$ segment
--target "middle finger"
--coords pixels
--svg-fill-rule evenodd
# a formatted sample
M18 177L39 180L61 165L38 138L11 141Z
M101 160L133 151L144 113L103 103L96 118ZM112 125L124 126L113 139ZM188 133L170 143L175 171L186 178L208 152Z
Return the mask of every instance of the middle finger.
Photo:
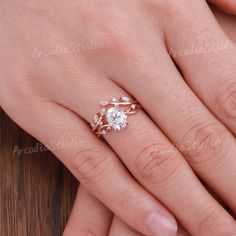
M236 160L235 156L236 150L235 139L229 131L204 105L188 86L172 61L165 47L164 40L155 34L153 41L155 44L148 41L143 42L143 46L141 49L132 51L132 64L118 58L113 65L111 61L106 68L107 72L113 79L117 83L135 96L155 122L164 132L175 145L180 150L192 167L203 180L229 205L232 210L236 212L236 171ZM134 40L133 44L139 43ZM142 55L141 60L139 55Z

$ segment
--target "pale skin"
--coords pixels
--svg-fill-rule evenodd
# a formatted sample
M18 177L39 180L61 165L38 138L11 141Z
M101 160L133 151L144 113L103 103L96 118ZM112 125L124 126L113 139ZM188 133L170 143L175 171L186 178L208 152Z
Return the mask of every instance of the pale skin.
M99 201L81 186L80 186L74 207L66 228L64 232L64 236L79 235L85 231L86 231L85 235L92 235L101 236L105 235L114 236L142 236L139 233L130 227L115 216ZM225 30L230 39L234 42L236 41L236 30L235 26L236 22L236 18L233 16L224 13L215 8L212 8L214 14L224 30ZM180 225L176 236L190 236ZM224 10L227 12L233 13L235 9L231 7Z
M174 1L148 0L112 1L53 1L2 1L0 9L1 20L0 25L1 32L0 45L1 64L0 73L1 84L0 103L2 107L13 120L43 143L51 148L54 153L70 170L86 189L80 190L67 230L68 235L91 235L90 224L95 227L97 235L120 235L120 232L128 232L128 235L167 236L176 235L177 228L176 219L192 235L202 235L231 236L236 235L236 224L234 219L209 193L197 177L210 186L232 211L236 213L236 163L235 154L236 114L235 49L228 35L223 30L216 20L205 1L186 0ZM88 123L92 121L94 113L100 110L99 101L121 96L135 97L145 109L130 117L128 127L121 132L112 132L104 137L106 142L101 141L92 133ZM72 42L80 48L73 51L57 51L54 56L44 50L54 49L57 45L68 48ZM217 0L217 4L229 11L236 12L232 6ZM91 215L97 214L98 221L87 224L91 220ZM203 53L191 53L192 48L196 49L203 48ZM115 213L109 234L109 225L112 215L109 210ZM73 224L73 218L82 224Z

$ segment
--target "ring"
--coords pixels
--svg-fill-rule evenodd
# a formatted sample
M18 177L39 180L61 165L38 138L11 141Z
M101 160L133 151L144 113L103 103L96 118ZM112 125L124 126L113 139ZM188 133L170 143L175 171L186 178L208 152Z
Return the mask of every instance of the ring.
M102 135L107 134L107 132L112 130L119 131L123 130L127 125L128 123L128 116L134 114L140 109L140 105L138 102L127 97L120 97L119 99L113 98L109 101L105 100L100 102L100 104L102 107L101 111L95 114L93 122L91 123L92 131L99 137Z

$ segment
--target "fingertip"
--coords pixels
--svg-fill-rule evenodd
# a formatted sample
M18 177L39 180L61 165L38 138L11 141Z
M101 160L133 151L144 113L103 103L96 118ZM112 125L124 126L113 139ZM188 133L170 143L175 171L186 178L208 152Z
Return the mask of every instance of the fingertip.
M166 236L175 236L177 235L178 227L176 222L174 218L162 213L157 211L153 211L149 216L146 222L146 225L151 233L156 236L161 236L165 235Z

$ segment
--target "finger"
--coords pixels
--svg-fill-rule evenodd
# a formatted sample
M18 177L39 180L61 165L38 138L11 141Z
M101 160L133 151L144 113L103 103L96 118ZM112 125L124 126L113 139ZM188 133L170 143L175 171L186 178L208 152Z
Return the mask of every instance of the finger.
M160 236L159 231L160 228L171 235L175 235L176 229L176 222L169 212L155 199L146 191L132 178L114 153L109 149L105 143L100 140L92 133L90 128L80 117L69 110L61 106L50 101L41 100L39 101L37 97L37 101L31 100L19 107L16 102L13 102L7 112L13 119L17 117L17 123L47 146L68 168L81 183L95 196L101 201L119 217L136 230L148 236ZM30 114L31 118L35 122L29 123L25 116L20 116L18 112L23 112L26 114ZM4 105L9 101L4 95ZM17 91L20 96L24 96L21 92ZM156 220L150 221L153 217L154 214ZM170 223L168 224L163 225L163 221Z
M172 53L173 58L180 68L188 84L216 116L236 135L236 78L236 51L235 46L226 35L218 24L212 13L204 1L196 1L185 1L181 16L177 15L179 23L174 31L170 24L166 23L164 28L166 33L167 43L168 48ZM173 37L177 31L182 33L173 40ZM192 2L194 2L194 8L190 7ZM180 52L184 51L188 54L185 55ZM187 13L185 9L190 9ZM188 30L191 25L191 31Z
M175 33L167 23L165 27L168 49L176 53L173 58L180 68L188 84L216 116L227 125L234 134L236 134L236 91L235 48L226 48L216 51L218 47L225 45L229 40L217 23L206 5L199 1L194 8L194 11L188 13L190 17L186 20L187 13L183 11L182 17L178 17L179 23L177 29L181 34L173 40L171 39ZM219 144L197 155L195 161L198 157L197 170L196 165L192 165L202 176L227 203L236 212L236 188L234 187L236 183L236 163L235 154L236 150L235 139L227 130L221 129L219 123L217 126L216 121L209 117L205 119L205 128L202 119L195 115L198 119L192 127L199 133L194 136L197 137L202 136L201 140L207 140L208 144L218 140ZM208 45L212 51L205 53L196 53L186 56L180 56L179 52L183 49L189 49L193 45L197 49ZM185 5L184 9L190 9L189 0ZM200 163L201 159L200 156L204 156L208 159ZM212 163L210 169L206 167L206 163ZM194 116L193 111L188 119ZM201 114L207 114L202 109ZM203 173L202 168L209 173ZM192 31L188 31L190 24ZM202 25L203 19L205 23ZM185 27L181 26L185 23ZM229 174L225 175L226 171ZM201 18L199 15L201 11Z
M210 2L214 4L220 8L224 11L227 11L225 12L236 14L236 1L234 0L207 0Z
M64 232L62 236L77 236L79 235L88 236L94 235L99 236L104 236L108 234L112 220L112 213L98 200L94 197L88 192L80 184L79 188L73 209L72 210L70 217Z
M118 218L119 217L114 216L112 222L109 234L109 236L142 236L142 235L133 229Z
M156 122L174 143L177 148L181 151L194 169L201 177L205 181L223 198L232 209L236 209L235 197L236 191L235 186L236 178L235 173L236 165L234 155L235 151L235 142L233 137L227 129L210 114L195 96L194 94L189 91L175 69L170 73L171 64L162 71L169 71L168 78L163 74L164 79L160 78L147 83L147 76L144 80L143 73L133 75L132 80L123 75L124 81L120 81L121 86L132 92L137 99L141 102L148 112ZM126 67L124 70L130 74L132 69ZM150 153L155 153L155 147ZM165 61L163 55L161 61ZM146 74L151 73L152 69L148 72ZM151 136L150 132L146 133ZM197 191L194 189L193 194Z
M137 115L129 117L129 123L127 128L121 132L111 133L103 136L119 156L135 177L151 192L174 213L193 235L199 235L199 231L204 235L220 235L219 232L225 232L231 234L236 232L234 221L230 215L208 194L185 161L181 155L175 149L147 116L144 112L140 111ZM98 101L111 97L128 96L125 92L109 80L103 79L97 80L95 76L89 83L80 80L73 83L68 87L64 87L64 89L71 91L70 95L66 94L57 98L57 102L61 103L77 113L82 115L84 119L91 121L94 115L99 109ZM76 98L79 89L83 93L84 100L78 104ZM150 223L157 220L156 216L150 217Z
M211 6L211 10L212 10L214 15L218 22L229 38L232 42L236 42L236 36L235 29L236 17L232 15L230 15L226 13L219 10L218 8Z
M165 46L165 42L157 35L143 42L143 47L140 49L132 48L131 55L133 59L131 64L121 58L117 58L114 65L109 57L110 63L104 59L103 63L107 64L106 71L114 81L118 83L137 98L145 108L148 113L182 153L199 176L211 186L231 208L232 210L236 211L236 190L235 186L236 182L236 161L235 156L236 150L235 139L222 123L217 120L185 83L166 51ZM133 42L134 45L140 44L138 40ZM176 37L174 41L178 41ZM141 60L139 55L142 55Z

